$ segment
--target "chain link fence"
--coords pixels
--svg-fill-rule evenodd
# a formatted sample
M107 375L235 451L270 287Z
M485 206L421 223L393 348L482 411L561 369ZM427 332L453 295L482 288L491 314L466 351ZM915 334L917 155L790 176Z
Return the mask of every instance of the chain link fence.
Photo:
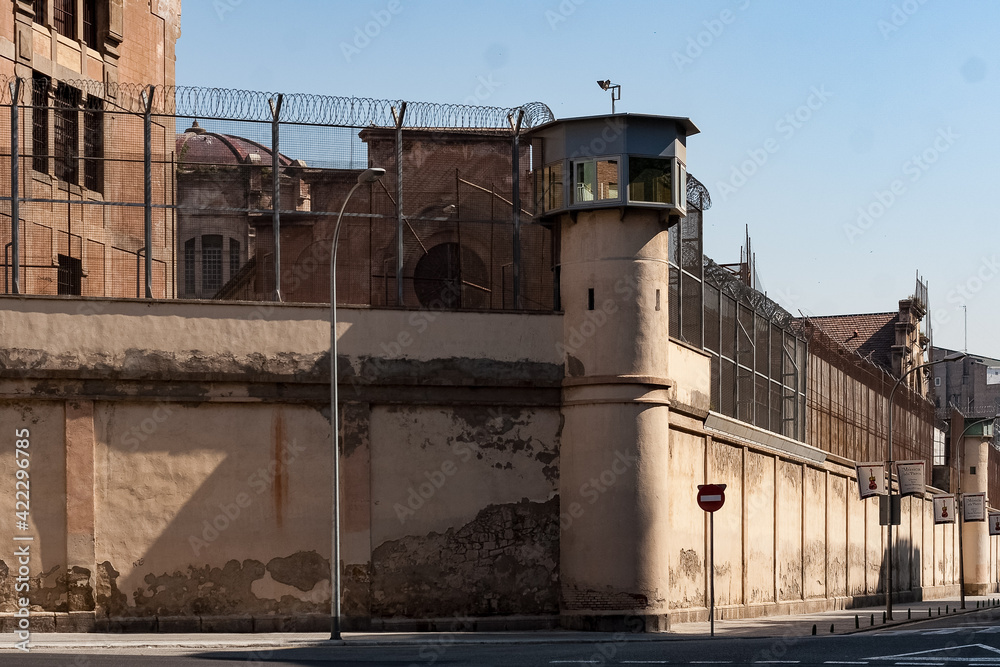
M343 207L337 275L338 301L344 304L438 308L551 310L554 305L552 230L534 220L530 145L520 142L520 131L554 119L544 103L506 108L180 87L106 86L94 81L57 81L40 77L0 80L0 243L4 245L2 285L5 293L126 297L329 302L330 254L334 232ZM352 192L361 173L370 168L385 169L383 177Z

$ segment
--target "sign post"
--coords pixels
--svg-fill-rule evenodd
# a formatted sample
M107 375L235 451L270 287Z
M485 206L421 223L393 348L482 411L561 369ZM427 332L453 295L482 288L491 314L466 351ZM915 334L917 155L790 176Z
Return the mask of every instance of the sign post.
M725 484L698 485L697 501L702 510L709 513L710 523L710 545L709 562L710 572L709 577L710 591L709 595L710 601L710 635L714 638L714 513L724 505L725 499L724 492L726 488Z

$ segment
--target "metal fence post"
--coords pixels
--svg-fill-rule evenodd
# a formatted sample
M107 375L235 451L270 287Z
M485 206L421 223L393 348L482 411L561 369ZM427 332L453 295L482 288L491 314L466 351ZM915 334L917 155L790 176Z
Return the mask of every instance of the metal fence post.
M513 236L512 273L513 305L514 309L521 309L520 273L521 261L520 214L521 207L520 188L519 137L524 113L523 109L519 109L515 121L512 113L508 118L513 131L512 142L512 209Z
M403 168L402 164L403 146L403 138L402 129L407 105L406 101L401 101L398 110L394 107L391 108L396 125L395 131L396 155L396 186L397 222L396 237L397 241L396 266L396 280L397 306L404 306L403 268L404 260L403 233Z
M144 123L144 241L146 250L145 263L145 298L153 298L152 291L152 181L152 124L151 115L156 86L151 85L143 93Z
M276 102L273 98L268 100L272 116L272 211L274 246L274 257L275 287L273 299L278 302L282 302L281 283L281 254L280 231L280 207L281 203L280 188L280 114L283 101L283 94L278 94Z
M11 98L11 223L12 267L5 267L5 271L11 268L13 293L20 294L20 255L19 251L20 241L19 222L20 218L19 209L19 114L18 103L21 86L21 78L16 78L10 82Z

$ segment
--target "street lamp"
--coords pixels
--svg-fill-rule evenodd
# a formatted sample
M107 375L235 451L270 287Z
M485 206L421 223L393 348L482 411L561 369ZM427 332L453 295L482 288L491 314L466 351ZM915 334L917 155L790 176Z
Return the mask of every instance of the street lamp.
M330 264L330 350L332 449L332 542L331 575L332 592L331 599L331 640L341 640L340 600L341 596L340 547L340 491L339 468L339 421L338 398L338 360L336 326L336 260L339 237L343 215L350 198L361 185L375 182L385 174L385 168L370 168L358 175L356 183L348 193L339 212L333 236Z
M888 560L886 565L887 575L886 598L886 620L892 620L893 559L892 512L892 483L893 443L892 436L894 395L899 386L908 375L918 370L944 362L954 361L967 357L967 352L950 355L938 360L918 365L903 373L895 384L889 395L888 408L888 433L886 471L888 476L887 493L888 510L887 541Z

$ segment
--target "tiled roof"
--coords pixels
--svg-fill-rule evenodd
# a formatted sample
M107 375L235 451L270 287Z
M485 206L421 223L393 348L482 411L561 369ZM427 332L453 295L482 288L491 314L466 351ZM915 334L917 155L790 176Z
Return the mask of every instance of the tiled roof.
M892 373L892 360L891 349L895 342L895 326L898 321L898 312L861 314L834 316L810 317L812 321L822 328L829 336L849 349L870 360Z

